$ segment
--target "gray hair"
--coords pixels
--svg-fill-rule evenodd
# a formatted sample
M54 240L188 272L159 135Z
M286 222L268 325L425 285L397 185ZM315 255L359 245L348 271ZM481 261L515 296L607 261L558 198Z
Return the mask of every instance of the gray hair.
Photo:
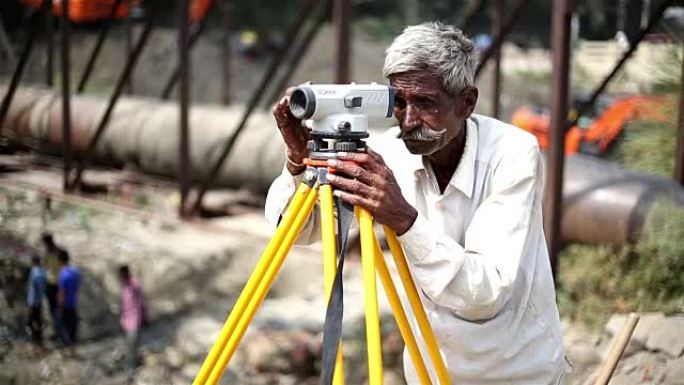
M406 27L400 35L396 37L392 43L387 49L383 72L385 77L395 74L410 71L430 71L441 78L445 91L454 96L465 87L474 85L474 75L478 60L478 56L471 40L465 37L462 31L450 25L437 22L427 22L422 24Z

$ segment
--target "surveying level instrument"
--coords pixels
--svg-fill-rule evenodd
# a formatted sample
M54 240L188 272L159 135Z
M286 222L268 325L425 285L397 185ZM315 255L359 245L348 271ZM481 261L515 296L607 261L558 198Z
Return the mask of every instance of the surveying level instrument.
M321 383L325 385L344 385L341 336L343 305L342 273L348 232L353 216L357 217L360 229L361 250L369 379L369 385L383 385L383 371L380 329L377 297L376 274L380 277L400 332L416 369L421 385L433 384L373 230L373 218L366 209L349 205L333 197L333 189L326 176L335 171L327 166L328 159L335 159L340 152L366 152L367 117L391 117L394 101L394 90L387 85L301 85L290 96L290 111L296 118L303 119L311 131L310 158L305 159L307 170L276 230L231 311L219 335L194 380L193 385L216 385L228 364L302 228L309 218L318 199L319 205L324 265L325 291L328 301L324 330ZM451 384L447 369L441 357L437 341L427 318L401 246L394 231L387 226L383 226L386 237L402 283L440 384ZM335 229L335 207L337 211L337 235Z

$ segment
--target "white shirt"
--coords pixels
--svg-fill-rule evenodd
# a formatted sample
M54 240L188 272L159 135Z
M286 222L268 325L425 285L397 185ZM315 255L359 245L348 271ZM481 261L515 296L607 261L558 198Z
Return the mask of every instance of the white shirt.
M542 225L543 166L537 142L533 136L515 127L488 117L473 115L467 122L465 150L459 164L444 192L440 193L436 178L429 164L420 156L410 154L398 136L397 126L369 141L369 146L381 155L394 174L405 198L419 213L415 222L407 232L399 237L415 280L421 290L422 301L438 341L454 384L473 385L498 384L523 385L557 385L566 369L558 309L555 300L555 292ZM293 193L297 180L286 171L272 183L266 202L266 217L274 224ZM313 216L302 232L299 241L307 242L320 240L317 214ZM409 384L419 384L412 361L404 351L405 378ZM422 345L427 366L431 360ZM433 384L439 383L432 372Z

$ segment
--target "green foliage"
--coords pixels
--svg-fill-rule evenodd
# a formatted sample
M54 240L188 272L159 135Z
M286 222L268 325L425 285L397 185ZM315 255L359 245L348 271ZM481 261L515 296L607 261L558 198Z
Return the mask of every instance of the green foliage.
M669 104L663 106L662 114L668 118L665 122L651 121L634 121L626 125L619 139L606 155L608 159L618 162L626 168L669 177L673 175L674 165L675 140L677 133L676 117L677 113L674 97Z

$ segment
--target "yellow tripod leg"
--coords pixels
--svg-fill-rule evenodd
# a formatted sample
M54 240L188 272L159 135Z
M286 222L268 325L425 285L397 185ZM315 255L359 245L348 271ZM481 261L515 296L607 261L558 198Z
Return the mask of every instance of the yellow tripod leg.
M363 275L366 330L369 373L369 385L383 385L383 370L381 346L381 339L379 327L379 318L377 296L375 258L375 245L376 241L373 229L373 222L371 214L366 210L357 206L356 213L360 225L362 265Z
M311 189L307 184L301 183L296 192L274 235L269 242L243 289L225 323L217 340L210 351L193 382L193 385L203 385L209 376L235 327L238 320L252 297L258 283L262 280L266 270L270 265L276 252L280 246L285 236L292 228L293 223Z
M336 237L334 225L335 223L334 217L332 187L326 184L321 186L319 192L321 219L321 227L325 283L325 289L326 297L330 299L333 283L336 273L337 247ZM344 385L344 375L342 353L342 344L340 343L337 354L333 376L333 385Z
M415 338L397 291L391 277L380 246L376 240L375 247L375 255L376 267L393 312L396 321L410 356L415 366L420 383L424 385L432 383Z
M387 226L383 226L388 242L391 251L412 309L415 316L432 361L435 367L440 384L444 385L451 384L451 380L446 367L440 353L438 343L424 310L414 282L410 273L404 252L393 230Z
M216 385L220 379L227 365L235 351L241 339L244 335L259 306L263 301L269 289L281 267L286 256L301 230L304 224L310 215L316 200L317 193L317 189L311 189L308 194L304 203L301 209L297 214L291 230L287 232L270 265L267 269L261 281L257 283L257 287L243 314L238 314L239 318L235 330L230 336L227 344L221 353L215 366L213 367L206 384Z

